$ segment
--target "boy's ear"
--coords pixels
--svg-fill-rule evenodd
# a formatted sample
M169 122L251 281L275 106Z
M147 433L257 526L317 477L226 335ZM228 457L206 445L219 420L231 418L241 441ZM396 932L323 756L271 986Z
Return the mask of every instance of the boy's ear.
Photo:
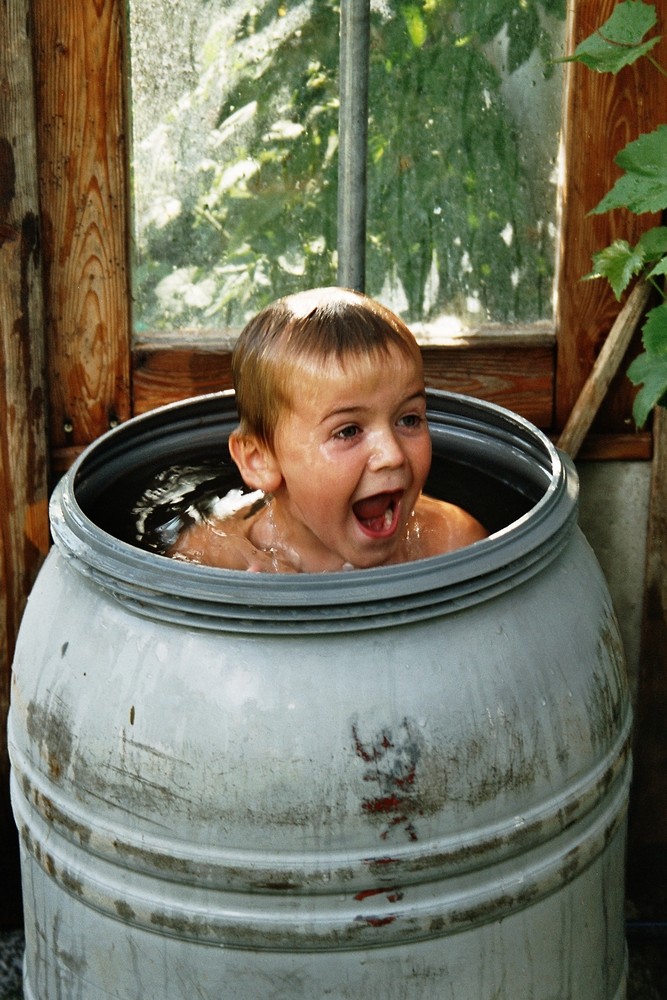
M276 458L271 449L252 434L242 434L238 431L233 431L229 439L229 448L231 456L237 466L246 485L253 489L259 489L267 493L276 492L282 481L282 474Z

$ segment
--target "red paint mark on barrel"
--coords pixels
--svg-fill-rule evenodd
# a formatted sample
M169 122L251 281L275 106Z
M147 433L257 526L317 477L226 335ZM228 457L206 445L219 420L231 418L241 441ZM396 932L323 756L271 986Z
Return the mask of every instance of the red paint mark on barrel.
M395 829L402 828L412 842L419 840L413 819L423 813L420 803L417 770L421 755L423 739L416 727L405 718L397 731L385 727L370 740L363 740L355 723L352 727L352 736L355 754L367 765L362 780L377 785L379 794L362 799L361 808L367 815L386 818L386 826L380 832L381 839L386 840Z
M363 919L369 926L376 927L380 927L388 925L395 921L397 915L388 915L390 916L382 917L372 916L364 917Z

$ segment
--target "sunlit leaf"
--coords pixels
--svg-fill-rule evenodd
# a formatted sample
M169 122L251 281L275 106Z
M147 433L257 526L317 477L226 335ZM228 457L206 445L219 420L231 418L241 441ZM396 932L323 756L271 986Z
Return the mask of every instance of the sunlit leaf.
M616 240L615 242L601 251L593 255L594 268L592 273L586 276L588 278L605 277L609 282L618 301L633 277L640 272L644 264L643 254L624 240Z
M593 33L579 44L572 55L562 61L578 61L599 72L617 73L624 67L630 65L653 48L661 40L659 36L644 41L644 36L658 23L654 5L644 3L640 0L628 0L617 4L608 20Z
M415 48L420 48L425 42L428 36L427 28L420 9L417 5L409 5L403 8L403 13L410 39Z
M599 214L614 208L625 207L638 214L661 211L667 204L667 125L659 125L653 132L643 135L629 144L616 156L615 161L626 172L616 183L612 189L593 210L593 214Z

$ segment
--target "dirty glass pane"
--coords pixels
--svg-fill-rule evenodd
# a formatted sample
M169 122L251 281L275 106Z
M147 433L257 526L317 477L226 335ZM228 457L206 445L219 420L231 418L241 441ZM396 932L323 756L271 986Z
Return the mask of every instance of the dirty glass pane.
M336 282L338 78L338 6L322 0L179 0L130 0L135 260L135 330L237 327L275 296L309 286ZM560 72L551 60L562 51L564 0L425 0L421 3L378 0L372 4L368 189L367 289L414 322L455 317L464 324L528 322L551 317L556 225L556 171L560 109Z

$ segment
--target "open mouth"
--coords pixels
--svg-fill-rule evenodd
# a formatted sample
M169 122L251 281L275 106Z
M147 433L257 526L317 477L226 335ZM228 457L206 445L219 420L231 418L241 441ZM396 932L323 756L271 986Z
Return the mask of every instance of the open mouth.
M399 512L399 502L402 491L380 493L358 501L353 506L353 511L358 522L365 533L373 537L380 538L391 536L395 530L398 522Z

